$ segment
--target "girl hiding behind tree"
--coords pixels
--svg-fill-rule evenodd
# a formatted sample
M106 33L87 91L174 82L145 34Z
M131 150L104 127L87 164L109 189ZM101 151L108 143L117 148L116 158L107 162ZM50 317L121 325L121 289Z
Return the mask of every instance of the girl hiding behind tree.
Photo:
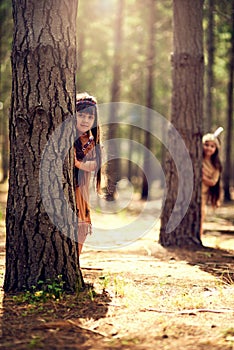
M91 174L94 171L96 178L96 189L98 193L100 191L101 173L100 167L101 165L100 140L100 129L98 121L98 117L97 102L95 98L86 93L77 94L76 105L76 122L77 138L74 144L74 154L75 176L75 190L76 204L78 219L78 233L79 255L80 255L85 240L88 234L92 234L92 227L90 214L89 197L89 189Z
M211 133L205 134L202 139L203 147L203 153L202 176L202 196L201 219L201 233L203 232L203 228L202 228L205 216L206 205L209 204L214 208L219 205L221 190L220 182L222 167L221 162L219 157L220 143L218 138L219 134L223 131L223 127L219 127L213 134Z

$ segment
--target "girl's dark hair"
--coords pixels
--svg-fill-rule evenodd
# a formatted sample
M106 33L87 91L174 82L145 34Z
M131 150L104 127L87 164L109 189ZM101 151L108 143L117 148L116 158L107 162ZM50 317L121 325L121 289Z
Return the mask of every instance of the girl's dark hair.
M97 171L95 175L96 179L96 188L97 192L100 192L101 184L101 158L100 137L100 128L99 123L97 103L96 98L92 96L87 93L81 93L76 95L76 112L81 112L94 115L95 118L91 132L94 138L96 155L97 169ZM78 146L82 144L77 140L76 140L75 145L76 151L80 151Z
M208 202L210 202L212 206L216 207L221 195L221 177L222 167L221 162L219 156L219 151L217 147L214 153L211 157L211 162L214 167L219 170L220 174L219 178L217 182L214 186L210 186L209 188L208 197Z

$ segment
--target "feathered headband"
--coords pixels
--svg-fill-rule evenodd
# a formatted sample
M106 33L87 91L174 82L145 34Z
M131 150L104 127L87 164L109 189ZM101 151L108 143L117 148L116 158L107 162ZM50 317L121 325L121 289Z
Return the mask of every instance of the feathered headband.
M218 138L218 137L223 131L224 130L223 127L219 127L214 133L208 133L203 136L202 141L203 145L206 141L211 141L215 142L216 145L219 149L220 145L220 142Z

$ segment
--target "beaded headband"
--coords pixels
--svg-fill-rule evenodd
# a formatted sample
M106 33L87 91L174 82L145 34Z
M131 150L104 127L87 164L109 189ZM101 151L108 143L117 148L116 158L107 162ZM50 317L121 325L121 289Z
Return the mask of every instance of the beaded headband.
M76 111L80 111L90 107L94 107L96 104L96 102L89 98L83 98L85 99L78 100L76 103Z

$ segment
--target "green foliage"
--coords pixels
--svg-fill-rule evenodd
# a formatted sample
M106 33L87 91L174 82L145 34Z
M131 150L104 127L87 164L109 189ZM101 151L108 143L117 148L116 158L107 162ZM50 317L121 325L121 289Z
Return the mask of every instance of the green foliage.
M109 275L105 275L107 276L100 276L99 279L100 282L99 282L102 287L103 291L107 291L106 290L109 285L111 280L111 276Z
M116 19L118 0L101 1L97 0L79 0L77 23L77 41L78 49L77 62L78 66L77 73L77 91L86 91L96 96L99 103L111 102L111 86L113 78L113 67L115 28L114 24ZM142 105L146 104L147 53L149 38L148 26L151 9L147 3L135 0L126 0L124 4L123 23L123 40L118 52L121 58L120 91L120 100L126 102ZM170 57L172 50L173 27L172 22L172 0L164 0L156 2L156 15L155 32L156 44L155 71L153 76L154 86L154 109L166 117L170 116L171 85L171 66ZM213 90L214 115L213 116L214 126L226 124L228 69L228 60L231 43L231 1L227 0L215 1L214 18L215 53L214 72L215 80ZM4 104L4 110L0 112L0 122L5 129L7 124L2 122L8 119L11 91L11 70L10 59L13 28L11 2L7 0L2 0L0 6L0 35L1 39L0 52L1 67L0 72L0 99ZM204 29L206 30L208 22L208 0L204 4ZM161 151L158 143L154 142L152 152L160 158ZM204 49L206 57L206 45Z
M56 300L56 301L61 299L64 293L64 283L60 274L54 281L48 279L46 282L42 281L39 281L37 285L32 287L31 290L28 290L24 293L13 297L13 300L18 303L22 303L26 302L30 304L33 304L39 302L45 302L52 299L52 300Z
M77 90L82 91L87 91L97 96L99 103L110 102L110 88L112 80L113 55L114 51L114 28L113 24L116 18L117 0L104 1L94 0L79 1L77 25L78 43L78 51ZM123 41L121 49L122 68L120 80L121 86L121 101L123 101L145 105L147 64L146 59L148 39L147 27L150 9L145 3L134 0L127 0L125 3L123 23ZM154 101L155 109L165 116L169 115L171 80L171 69L170 56L172 49L172 2L168 0L156 2L157 19L155 24L156 38L156 55L154 81L155 87L155 96ZM231 2L227 0L215 2L215 70L216 82L214 87L217 116L221 113L224 119L226 96L227 70L227 52L230 47L231 19ZM1 99L6 107L6 112L9 107L11 91L11 75L10 58L13 29L11 2L7 0L2 0L0 6L0 12L1 48L0 52L1 68L1 76L0 91ZM205 3L204 29L207 25L207 1Z
M214 80L213 95L214 97L213 120L215 127L218 125L225 125L227 104L227 95L228 73L229 75L228 66L228 61L231 45L231 30L232 26L231 19L231 1L225 0L220 1L215 1L214 12ZM205 1L204 10L204 35L206 39L206 31L208 24L208 1ZM207 60L206 55L207 49L205 45L205 62L207 65Z
M11 59L10 61L13 26L13 22L11 14L11 1L5 0L0 1L0 135L1 139L0 148L0 165L2 168L1 177L3 174L4 180L7 175L8 161L8 146L7 142L8 138L8 122L10 105L11 95Z
M115 9L116 1L103 2L97 1L90 0L86 1L80 1L78 12L77 33L78 31L78 60L77 83L77 87L78 91L87 91L98 98L99 103L109 100L109 89L111 82L111 75L113 48L113 37L112 24L115 17Z
M43 348L42 340L41 337L37 336L32 336L32 338L29 343L28 346L29 349L38 349Z
M114 284L115 296L118 297L123 297L125 294L125 290L126 282L123 277L119 276L114 276Z
M124 278L124 277L114 274L110 275L111 274L107 274L99 277L99 284L101 287L103 292L107 292L107 289L113 289L113 290L115 297L124 297L126 292L127 281Z
M114 48L114 22L116 18L117 8L117 0L108 1L108 5L104 2L89 0L80 2L78 13L78 61L77 86L79 91L85 90L95 95L100 103L106 102L110 102L110 89L112 81L112 75ZM120 50L121 59L120 94L120 100L141 105L145 105L147 64L146 60L148 40L147 26L150 9L145 3L134 0L129 0L125 2L123 25L123 40ZM170 100L170 94L164 92L169 91L171 82L170 71L170 56L172 41L172 26L171 22L172 14L172 10L171 1L167 0L157 4L156 42L155 83L155 108L163 114L167 114Z

